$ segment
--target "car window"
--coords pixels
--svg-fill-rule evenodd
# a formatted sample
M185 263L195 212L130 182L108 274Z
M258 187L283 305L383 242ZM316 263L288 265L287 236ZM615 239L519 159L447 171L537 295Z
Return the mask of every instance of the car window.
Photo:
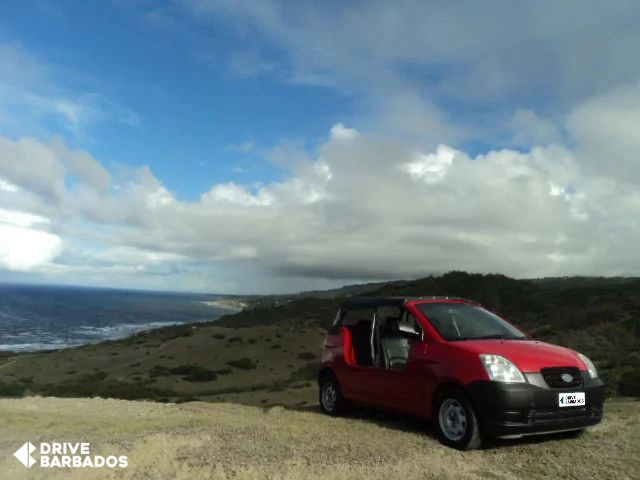
M492 313L478 306L461 303L425 303L417 305L440 335L447 340L460 340L490 338L524 339L528 338L514 326Z
M422 332L422 328L418 321L411 313L407 312L405 312L405 314L402 318L402 322L413 328L415 330L419 332Z

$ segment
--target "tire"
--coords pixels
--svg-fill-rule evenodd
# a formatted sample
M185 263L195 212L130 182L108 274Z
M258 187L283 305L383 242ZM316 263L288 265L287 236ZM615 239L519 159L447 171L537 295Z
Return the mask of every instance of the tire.
M461 389L452 387L444 390L437 397L434 422L438 432L440 440L443 444L456 449L465 451L479 448L482 443L482 436L479 423L473 406L467 395Z
M347 405L347 401L342 394L339 384L335 376L331 374L327 374L319 381L319 400L320 406L323 412L331 416L335 416L339 415L345 411Z

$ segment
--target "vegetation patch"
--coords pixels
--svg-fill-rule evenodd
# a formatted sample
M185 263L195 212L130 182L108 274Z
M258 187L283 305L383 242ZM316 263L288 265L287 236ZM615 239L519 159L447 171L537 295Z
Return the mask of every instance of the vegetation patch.
M196 365L182 365L174 367L167 367L155 365L149 374L152 377L176 375L181 375L183 380L191 382L197 382L212 381L217 379L217 374L215 371Z
M621 375L619 381L618 386L618 390L621 395L629 396L640 397L640 369L633 369L635 370L628 371Z
M230 366L238 369L245 370L257 369L257 363L249 358L245 357L238 360L231 360L225 363Z
M290 373L289 381L310 381L316 380L318 371L318 364L314 362L310 362L302 366Z
M303 352L298 354L297 357L298 359L303 360L312 360L317 358L316 355L311 352L306 351L308 352Z

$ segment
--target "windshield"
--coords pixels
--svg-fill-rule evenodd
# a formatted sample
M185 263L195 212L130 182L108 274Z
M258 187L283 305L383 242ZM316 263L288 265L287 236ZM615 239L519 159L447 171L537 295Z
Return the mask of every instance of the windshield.
M499 317L480 307L462 303L426 303L416 305L425 315L429 321L443 338L450 341L476 339L524 339L529 338L515 327Z

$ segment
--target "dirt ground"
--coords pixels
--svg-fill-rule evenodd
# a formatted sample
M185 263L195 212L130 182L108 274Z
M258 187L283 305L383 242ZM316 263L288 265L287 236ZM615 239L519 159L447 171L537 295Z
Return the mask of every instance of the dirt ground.
M570 440L557 436L495 443L482 450L463 453L440 446L427 423L386 413L359 410L344 418L329 418L312 407L302 411L287 410L282 407L259 408L228 403L201 403L168 404L104 399L29 398L0 400L0 479L91 479L95 478L156 479L321 479L387 478L416 479L607 479L640 479L640 401L617 400L606 403L606 419L578 440ZM130 463L126 469L42 469L38 463L28 470L11 455L26 442L91 442L91 455L127 455Z

